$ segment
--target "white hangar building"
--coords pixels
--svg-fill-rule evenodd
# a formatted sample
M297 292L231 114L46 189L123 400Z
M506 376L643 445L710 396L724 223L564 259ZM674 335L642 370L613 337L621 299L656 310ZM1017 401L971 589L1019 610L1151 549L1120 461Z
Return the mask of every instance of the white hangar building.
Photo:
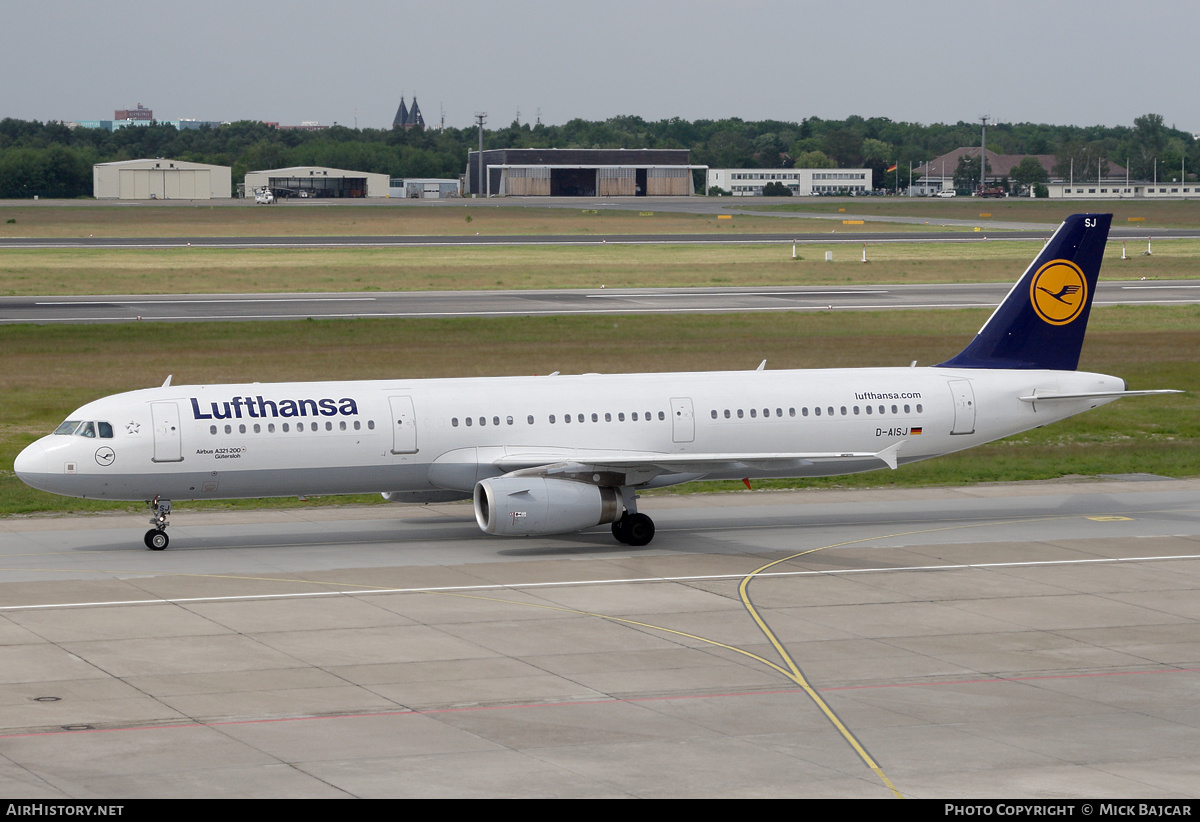
M231 167L157 158L102 163L93 165L94 195L95 199L137 199L202 200L232 198Z
M323 167L309 167L305 166L259 171L247 172L244 184L245 196L252 196L255 190L265 187L270 188L277 200L291 197L308 198L385 198L389 196L390 175Z

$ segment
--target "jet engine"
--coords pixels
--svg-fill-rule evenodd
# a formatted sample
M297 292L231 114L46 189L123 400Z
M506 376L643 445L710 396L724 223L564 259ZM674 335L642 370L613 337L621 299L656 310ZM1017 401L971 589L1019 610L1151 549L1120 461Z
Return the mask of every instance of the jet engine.
M596 525L616 521L624 511L616 488L597 486L569 480L532 476L488 478L477 483L474 490L474 509L479 527L487 533L497 535L536 535L575 532Z

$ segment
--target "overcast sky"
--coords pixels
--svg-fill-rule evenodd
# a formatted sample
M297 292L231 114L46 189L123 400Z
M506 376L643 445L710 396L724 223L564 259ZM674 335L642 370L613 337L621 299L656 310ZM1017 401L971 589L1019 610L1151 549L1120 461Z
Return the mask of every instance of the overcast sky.
M418 99L428 125L470 126L476 111L487 111L489 128L541 119L549 124L630 114L648 119L840 119L853 114L924 123L970 121L987 114L1001 121L1083 125L1129 125L1140 114L1160 113L1167 124L1200 133L1200 100L1195 85L1200 56L1196 46L1200 7L1196 0L1149 0L1137 4L1095 0L1006 0L997 3L860 1L843 3L772 0L511 0L340 0L116 0L3 0L0 22L0 116L31 120L111 120L114 110L145 105L160 119L257 120L389 127L401 97Z

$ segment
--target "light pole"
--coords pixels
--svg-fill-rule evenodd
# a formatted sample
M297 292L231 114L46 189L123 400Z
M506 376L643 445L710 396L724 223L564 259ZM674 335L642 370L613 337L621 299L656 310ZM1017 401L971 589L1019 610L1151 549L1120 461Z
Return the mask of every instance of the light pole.
M981 173L979 185L979 193L981 197L985 183L986 167L986 126L989 115L984 115L980 117L981 121Z
M484 172L483 153L483 126L486 121L487 116L487 112L476 112L475 117L479 130L478 176L479 186L483 193L484 198L487 196L487 191L486 182L483 177Z

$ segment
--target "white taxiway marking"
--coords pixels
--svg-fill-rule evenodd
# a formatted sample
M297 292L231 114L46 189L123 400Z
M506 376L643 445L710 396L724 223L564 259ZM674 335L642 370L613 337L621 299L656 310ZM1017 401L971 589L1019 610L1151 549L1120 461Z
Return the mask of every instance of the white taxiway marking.
M125 299L115 298L107 300L79 301L52 301L35 303L39 306L52 306L111 305L115 303L131 305L180 304L233 304L256 303L299 303L322 302L375 302L378 298L366 297L352 298L318 297L316 298L269 298L183 299L168 300L164 299Z
M686 582L743 579L745 574L712 575L563 581L415 588L354 589L348 590L186 598L165 598L8 606L0 606L0 612L13 611L150 604L175 604L338 596L359 596L404 593L441 593L506 590L641 583ZM1140 562L1188 560L1200 560L1200 555L1168 555L1151 557L1146 556L1065 560L986 563L845 569L837 570L776 572L757 574L754 578L777 577L792 577L925 571L943 571L1000 568L1024 568L1092 564L1110 564Z

